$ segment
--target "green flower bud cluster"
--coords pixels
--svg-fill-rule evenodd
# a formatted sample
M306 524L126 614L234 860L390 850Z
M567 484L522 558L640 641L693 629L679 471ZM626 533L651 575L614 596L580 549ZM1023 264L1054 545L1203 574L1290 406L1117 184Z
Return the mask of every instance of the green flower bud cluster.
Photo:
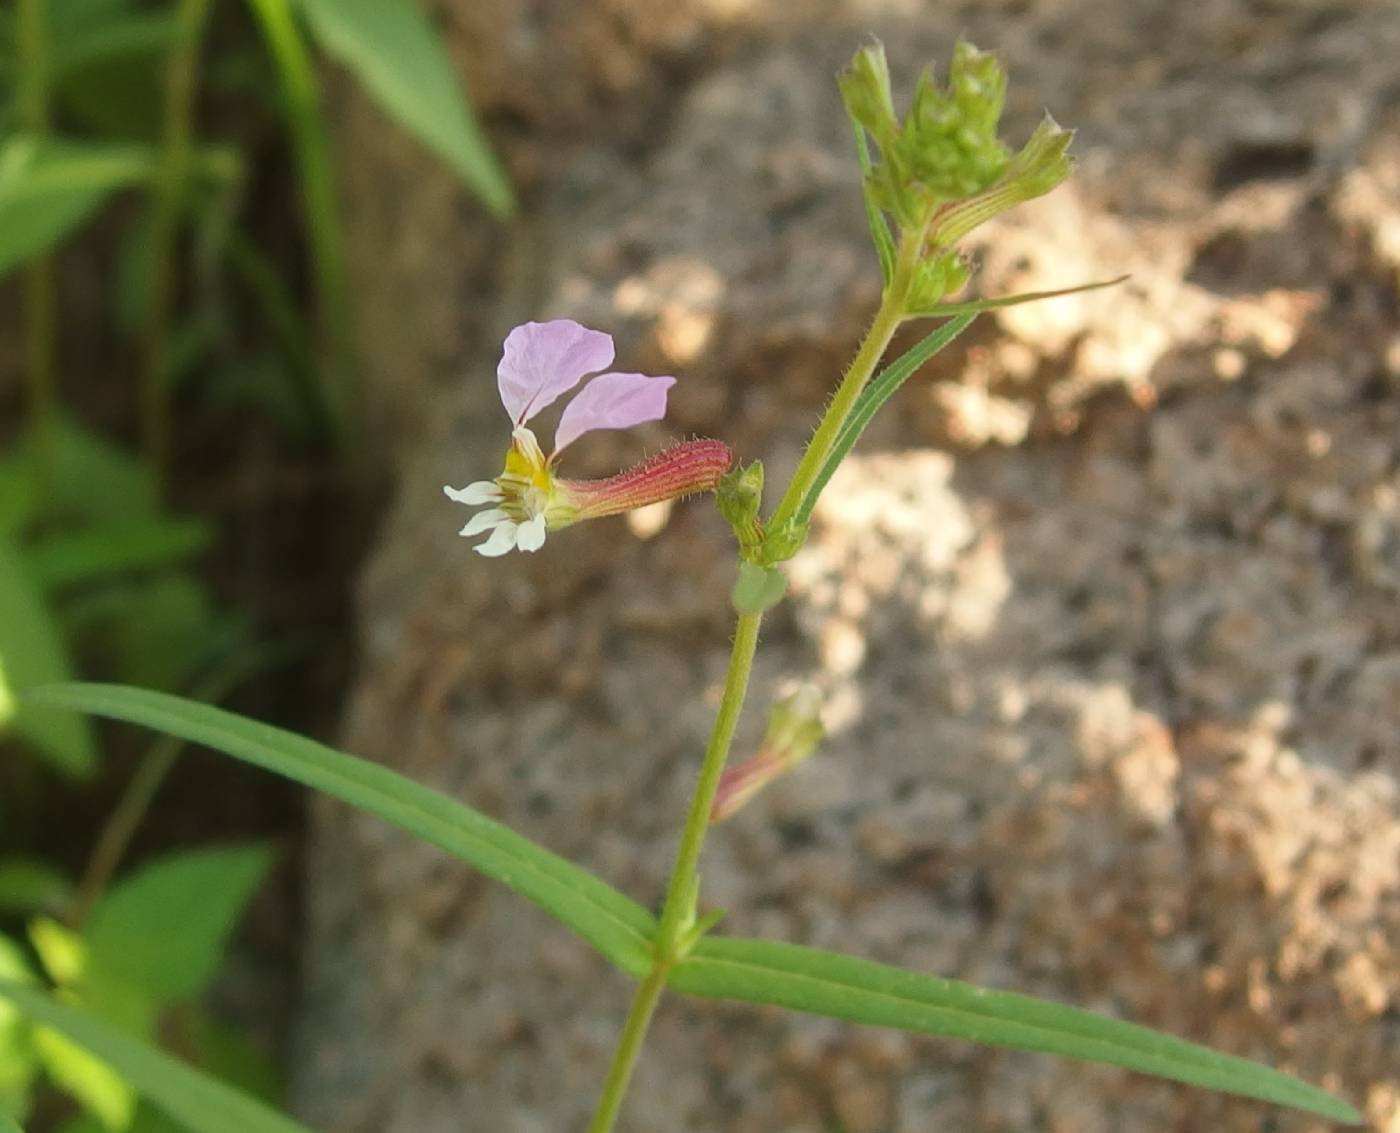
M895 113L886 54L878 42L861 48L838 82L848 113L860 134L867 204L881 228L875 234L888 268L890 242L881 215L889 214L903 233L923 234L923 253L911 287L911 312L930 308L966 283L971 270L953 245L979 225L1019 203L1048 192L1069 176L1073 166L1067 152L1072 135L1047 118L1019 152L1013 153L996 134L1006 95L1006 75L996 57L961 41L956 46L946 85L940 87L930 69L919 78L909 113L901 120ZM866 160L864 135L875 141L877 160Z

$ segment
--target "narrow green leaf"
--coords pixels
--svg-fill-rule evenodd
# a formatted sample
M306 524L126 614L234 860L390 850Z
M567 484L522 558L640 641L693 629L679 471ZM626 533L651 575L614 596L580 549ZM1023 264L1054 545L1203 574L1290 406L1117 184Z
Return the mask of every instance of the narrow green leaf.
M32 691L25 699L50 708L65 708L140 724L220 751L314 788L391 822L458 857L531 900L575 930L619 968L638 976L649 968L649 942L655 928L654 918L643 908L591 874L472 809L381 766L274 727L215 708L168 695L114 685L69 684Z
M49 249L89 217L112 190L148 180L156 166L153 152L147 147L110 143L43 140L16 134L0 145L0 277L36 253Z
M355 74L375 100L415 136L446 161L497 215L508 216L515 208L510 185L496 160L453 71L453 66L418 0L298 0L320 45Z
M25 552L26 565L35 583L46 589L61 588L124 572L174 564L204 549L210 542L213 532L208 524L200 520L154 517L100 526L55 536L34 543Z
M271 861L270 851L261 845L198 850L171 855L147 865L112 888L94 909L86 934L88 970L103 978L133 985L162 1002L192 998L204 989L215 973L233 929L264 878Z
M145 1046L107 1024L38 991L7 980L0 980L0 998L8 999L34 1022L52 1029L102 1061L165 1112L196 1133L308 1133L305 1127L213 1078L207 1077L168 1055Z
M31 743L56 769L74 778L88 774L96 763L97 755L90 725L85 720L41 706L18 702L17 695L33 685L68 679L69 671L61 636L42 595L25 569L19 553L10 540L0 536L0 731L8 725Z
M971 324L977 315L973 313L958 316L941 325L898 359L884 368L863 390L843 425L822 468L796 512L796 522L803 524L809 522L817 500L832 476L881 407L917 369L949 344Z
M909 317L941 317L977 313L1096 290L1114 286L1130 278L1127 273L1118 277L1065 288L1024 293L1008 296L948 304L939 304L924 309L910 310Z
M872 177L873 171L865 129L852 117L859 164L862 176L862 191L869 229L878 255L884 284L888 285L892 279L896 254L894 240L884 213L875 199Z
M1307 1110L1341 1122L1358 1123L1362 1118L1350 1105L1317 1088L1275 1070L1136 1025L1067 1006L1014 993L995 991L834 953L771 941L706 937L672 973L669 984L677 990L700 997L774 1004L813 1014L1119 1066L1163 1078Z
M31 1089L39 1071L32 1029L21 1013L6 1000L0 999L0 1115L8 1113L22 1115L27 1113ZM34 977L23 951L16 942L0 933L0 978L26 983L33 982Z

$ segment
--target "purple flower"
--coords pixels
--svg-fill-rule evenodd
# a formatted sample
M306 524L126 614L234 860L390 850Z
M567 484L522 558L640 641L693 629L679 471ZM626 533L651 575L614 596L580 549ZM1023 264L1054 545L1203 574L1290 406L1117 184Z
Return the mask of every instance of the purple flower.
M554 476L553 466L560 453L580 436L598 429L623 429L663 418L673 377L605 371L615 357L612 337L568 319L517 326L507 337L497 373L501 402L512 420L512 442L502 474L494 480L474 482L461 489L443 487L449 499L472 506L490 505L471 519L459 534L470 536L490 531L490 536L475 548L481 554L494 557L515 549L534 552L544 543L546 533L576 522L715 487L733 459L727 447L716 441L696 441L666 450L637 469L603 481L567 481ZM590 376L594 375L563 409L555 434L554 451L546 456L527 422Z

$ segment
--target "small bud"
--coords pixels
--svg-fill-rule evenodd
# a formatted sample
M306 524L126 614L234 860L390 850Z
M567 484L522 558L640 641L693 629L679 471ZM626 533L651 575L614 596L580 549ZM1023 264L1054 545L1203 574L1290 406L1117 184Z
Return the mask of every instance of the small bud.
M787 520L781 526L770 529L765 535L758 553L758 562L769 565L791 559L805 543L809 532L809 523L799 522L795 517Z
M1074 133L1061 128L1047 115L1023 148L1013 157L998 180L980 193L944 206L936 213L929 235L929 248L947 248L985 222L1019 204L1050 192L1070 176L1074 164L1067 152Z
M791 696L775 704L771 711L764 739L757 753L751 758L726 770L722 777L711 812L711 822L719 822L736 812L770 782L799 765L811 755L825 735L820 719L821 697L816 687L805 685Z
M716 493L716 504L722 516L733 529L742 549L747 551L757 547L763 541L763 525L759 519L764 481L764 469L762 463L756 461L743 468L731 471L721 480Z
M859 49L848 68L838 76L838 85L849 116L856 125L867 130L882 147L892 144L899 127L893 106L890 73L883 45L877 41Z
M947 295L956 293L965 286L971 274L971 267L965 257L955 250L930 255L919 263L910 295L909 308L910 312L926 310L935 306Z

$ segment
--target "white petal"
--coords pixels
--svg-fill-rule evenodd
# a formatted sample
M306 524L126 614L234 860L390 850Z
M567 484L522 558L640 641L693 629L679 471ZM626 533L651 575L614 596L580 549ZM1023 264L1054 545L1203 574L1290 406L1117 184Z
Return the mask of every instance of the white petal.
M479 554L488 557L495 557L506 554L516 546L519 525L509 521L499 523L488 540L474 548Z
M472 517L458 534L462 536L473 536L494 527L507 518L507 513L501 509L490 509L481 512Z
M530 552L536 551L544 544L546 535L546 519L542 513L519 526L517 536L517 546L521 551Z
M444 492L451 499L457 502L472 506L498 501L503 498L503 493L494 481L476 481L460 489L444 486Z

